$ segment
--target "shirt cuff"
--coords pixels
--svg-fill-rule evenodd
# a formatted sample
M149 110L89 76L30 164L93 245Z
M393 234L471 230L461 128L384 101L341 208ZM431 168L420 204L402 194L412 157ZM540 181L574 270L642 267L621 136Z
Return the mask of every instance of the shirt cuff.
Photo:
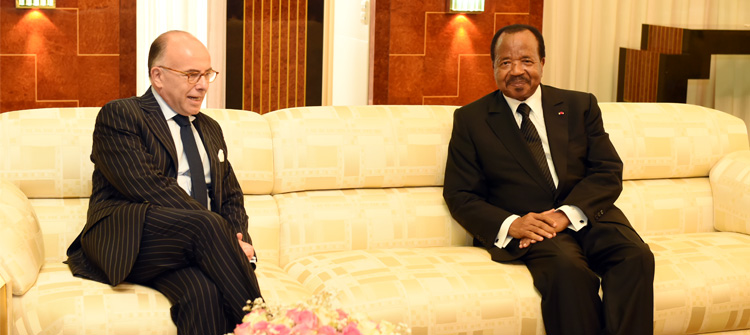
M512 239L512 237L508 235L510 225L511 225L514 220L521 216L515 215L511 215L502 222L501 226L495 241L494 245L501 249L506 247Z
M588 224L588 220L586 216L581 209L576 206L568 205L563 205L556 210L562 211L568 218L571 223L568 227L570 229L577 232Z

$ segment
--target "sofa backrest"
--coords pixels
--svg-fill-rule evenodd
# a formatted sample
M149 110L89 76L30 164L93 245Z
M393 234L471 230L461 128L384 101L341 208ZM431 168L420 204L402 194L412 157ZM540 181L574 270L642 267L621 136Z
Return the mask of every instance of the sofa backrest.
M40 225L43 237L24 236L23 240L44 242L43 259L47 262L62 262L66 257L65 252L69 244L78 234L85 223L89 197L91 193L91 178L94 166L90 159L94 123L100 107L81 107L77 108L48 108L0 113L0 181L11 184L20 189L33 205L35 216L24 231L39 232ZM246 207L250 217L250 232L254 239L256 250L263 260L274 264L278 263L278 212L270 193L273 186L273 159L272 144L269 125L259 114L242 110L220 109L206 109L205 113L221 124L228 147L228 156L245 194Z
M742 120L727 113L695 105L664 103L600 103L605 127L624 164L623 179L623 191L616 203L625 213L632 224L641 235L652 236L714 231L714 207L711 186L708 178L710 169L723 157L732 152L748 149L748 137L746 128Z
M221 123L227 142L229 158L245 193L245 202L250 218L250 230L259 256L268 263L284 265L290 260L313 253L352 249L468 245L471 239L449 214L441 197L445 160L455 106L363 106L359 107L307 107L287 109L263 115L241 110L210 109L203 111ZM605 126L624 163L624 190L617 203L640 233L653 236L714 230L713 201L708 175L710 169L722 157L731 152L748 149L747 131L742 120L722 112L693 105L650 103L601 103ZM94 123L99 107L28 109L0 114L0 179L19 188L31 201L43 233L45 261L57 262L65 259L65 250L85 222L93 165L89 159Z
M445 162L455 106L342 106L338 107L307 107L286 109L265 114L273 135L275 181L273 193L279 207L281 266L297 258L317 253L359 249L469 245L470 239L466 232L450 217L442 197Z

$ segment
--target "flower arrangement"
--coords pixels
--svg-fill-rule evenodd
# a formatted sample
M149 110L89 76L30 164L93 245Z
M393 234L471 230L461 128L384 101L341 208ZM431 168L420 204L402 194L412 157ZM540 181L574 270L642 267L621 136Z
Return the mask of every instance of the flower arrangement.
M403 324L395 325L386 321L374 322L362 314L356 313L349 313L339 308L332 308L333 293L325 290L322 294L311 297L307 302L289 306L271 306L267 304L260 298L247 306L243 310L248 311L240 324L234 329L234 335L363 335L404 335L411 334L410 328Z

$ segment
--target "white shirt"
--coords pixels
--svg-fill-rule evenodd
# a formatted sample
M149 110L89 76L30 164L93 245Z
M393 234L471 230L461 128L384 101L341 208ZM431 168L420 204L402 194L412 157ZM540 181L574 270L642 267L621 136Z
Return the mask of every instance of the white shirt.
M532 96L525 101L520 101L503 95L511 110L520 130L522 116L517 111L518 106L522 103L526 103L531 109L529 117L540 137L551 176L556 187L559 183L559 179L556 173L551 154L543 113L541 88L539 86ZM567 216L571 223L567 228L577 231L587 225L588 220L584 213L578 207L570 205L563 205L555 210L561 211ZM513 214L506 218L502 223L494 244L500 248L506 247L512 239L508 234L511 223L520 216Z
M161 109L167 122L170 132L174 141L178 158L177 175L177 183L182 188L190 195L192 194L192 186L189 166L180 134L180 127L173 118L177 114L152 87L151 90ZM192 123L196 116L189 116L192 130L203 166L205 177L205 181L208 186L211 183L210 164L205 147L200 136ZM210 194L207 194L208 204L208 208L210 211Z

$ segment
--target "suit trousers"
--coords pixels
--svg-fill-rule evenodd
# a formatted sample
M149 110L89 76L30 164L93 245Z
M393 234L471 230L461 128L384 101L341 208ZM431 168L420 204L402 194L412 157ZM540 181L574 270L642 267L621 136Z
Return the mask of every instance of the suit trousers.
M220 215L206 210L181 210L151 206L146 215L140 249L134 265L126 281L152 287L164 294L172 304L171 314L180 334L224 334L233 330L245 314L242 310L248 300L253 300L261 296L259 286L250 262L242 251L234 232Z
M647 244L630 228L619 223L598 222L583 228L578 232L567 229L552 238L533 244L521 259L531 272L535 285L542 297L541 306L546 333L550 335L565 334L577 335L596 334L653 334L653 297L654 257ZM600 275L603 300L599 298Z

